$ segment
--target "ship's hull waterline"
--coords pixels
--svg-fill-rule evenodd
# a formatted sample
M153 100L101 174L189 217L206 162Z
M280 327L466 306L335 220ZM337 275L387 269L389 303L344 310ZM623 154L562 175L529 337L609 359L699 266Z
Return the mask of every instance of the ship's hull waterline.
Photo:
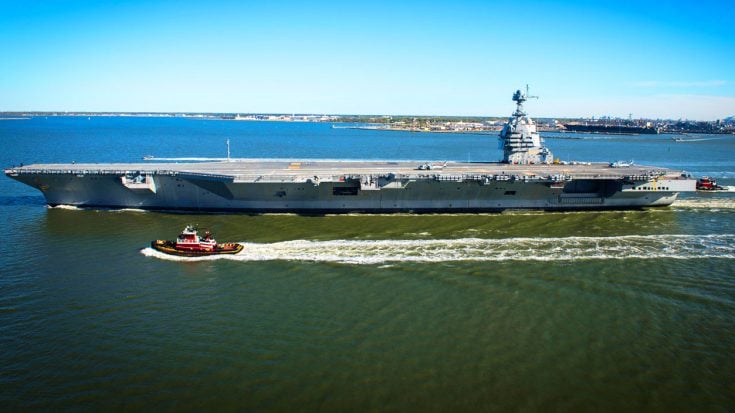
M678 172L647 167L612 168L605 164L571 165L512 165L501 163L445 163L433 162L240 160L228 162L193 163L91 164L64 164L32 165L8 169L4 172L12 178L39 189L49 205L69 205L81 207L132 208L151 210L222 211L253 213L280 212L313 213L472 212L493 212L517 209L557 210L633 209L671 205L680 191L694 191L695 180L681 177Z

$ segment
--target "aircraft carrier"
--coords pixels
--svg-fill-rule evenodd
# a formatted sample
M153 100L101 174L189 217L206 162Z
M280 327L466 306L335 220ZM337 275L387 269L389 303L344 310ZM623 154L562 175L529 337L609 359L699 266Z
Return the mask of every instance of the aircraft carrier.
M566 163L555 160L549 148L545 147L533 121L524 113L522 104L529 97L519 90L512 96L517 106L500 134L504 157L502 162L482 163L411 161L358 161L245 159L187 163L153 162L108 164L37 164L5 169L6 175L41 191L50 206L67 205L82 207L133 208L150 210L223 211L257 213L270 212L323 213L372 212L493 212L512 209L566 210L605 209L633 209L671 205L680 191L695 191L696 181L676 170L617 163Z
M567 123L563 124L564 130L569 132L590 133L614 134L627 135L650 134L658 134L659 130L651 126L644 126L620 124L608 124L601 122L595 123Z

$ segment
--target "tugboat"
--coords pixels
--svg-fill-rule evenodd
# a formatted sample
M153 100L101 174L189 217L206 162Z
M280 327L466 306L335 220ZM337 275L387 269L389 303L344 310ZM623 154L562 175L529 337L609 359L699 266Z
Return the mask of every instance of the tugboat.
M168 254L180 256L193 257L222 254L236 254L243 250L243 245L238 243L224 243L218 244L209 231L206 230L203 237L198 235L197 228L191 225L187 225L179 235L175 241L165 240L156 240L151 242L151 247L158 251Z
M710 191L725 190L722 186L718 185L714 179L705 176L697 180L696 185L696 189L700 191Z

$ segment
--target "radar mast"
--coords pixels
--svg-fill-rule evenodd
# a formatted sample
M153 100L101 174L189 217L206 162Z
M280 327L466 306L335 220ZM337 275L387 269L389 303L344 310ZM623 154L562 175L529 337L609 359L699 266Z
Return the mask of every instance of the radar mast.
M512 100L516 102L517 105L516 110L513 114L513 116L524 116L528 115L524 112L523 103L529 99L538 99L538 96L529 96L529 86L527 83L525 94L518 89L514 94Z

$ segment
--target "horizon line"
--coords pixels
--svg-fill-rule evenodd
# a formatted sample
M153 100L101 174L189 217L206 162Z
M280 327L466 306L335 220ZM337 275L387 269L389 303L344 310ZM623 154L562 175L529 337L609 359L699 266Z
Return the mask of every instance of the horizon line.
M183 115L209 115L213 116L230 115L263 115L286 116L331 116L344 117L348 116L367 117L405 117L428 118L460 118L464 117L477 118L497 118L504 119L512 115L472 115L468 114L458 115L444 115L434 114L430 115L408 114L368 114L346 113L302 112L210 112L188 111L87 111L45 110L7 111L0 111L0 119L7 115L32 115L59 116L63 114L69 116L114 116L134 115L138 116L153 115L166 115L170 116ZM627 117L607 115L593 116L529 116L530 118L543 119L619 119L675 121L680 120L713 122L726 119L735 118L735 114L713 119L697 119L684 117L674 118Z

